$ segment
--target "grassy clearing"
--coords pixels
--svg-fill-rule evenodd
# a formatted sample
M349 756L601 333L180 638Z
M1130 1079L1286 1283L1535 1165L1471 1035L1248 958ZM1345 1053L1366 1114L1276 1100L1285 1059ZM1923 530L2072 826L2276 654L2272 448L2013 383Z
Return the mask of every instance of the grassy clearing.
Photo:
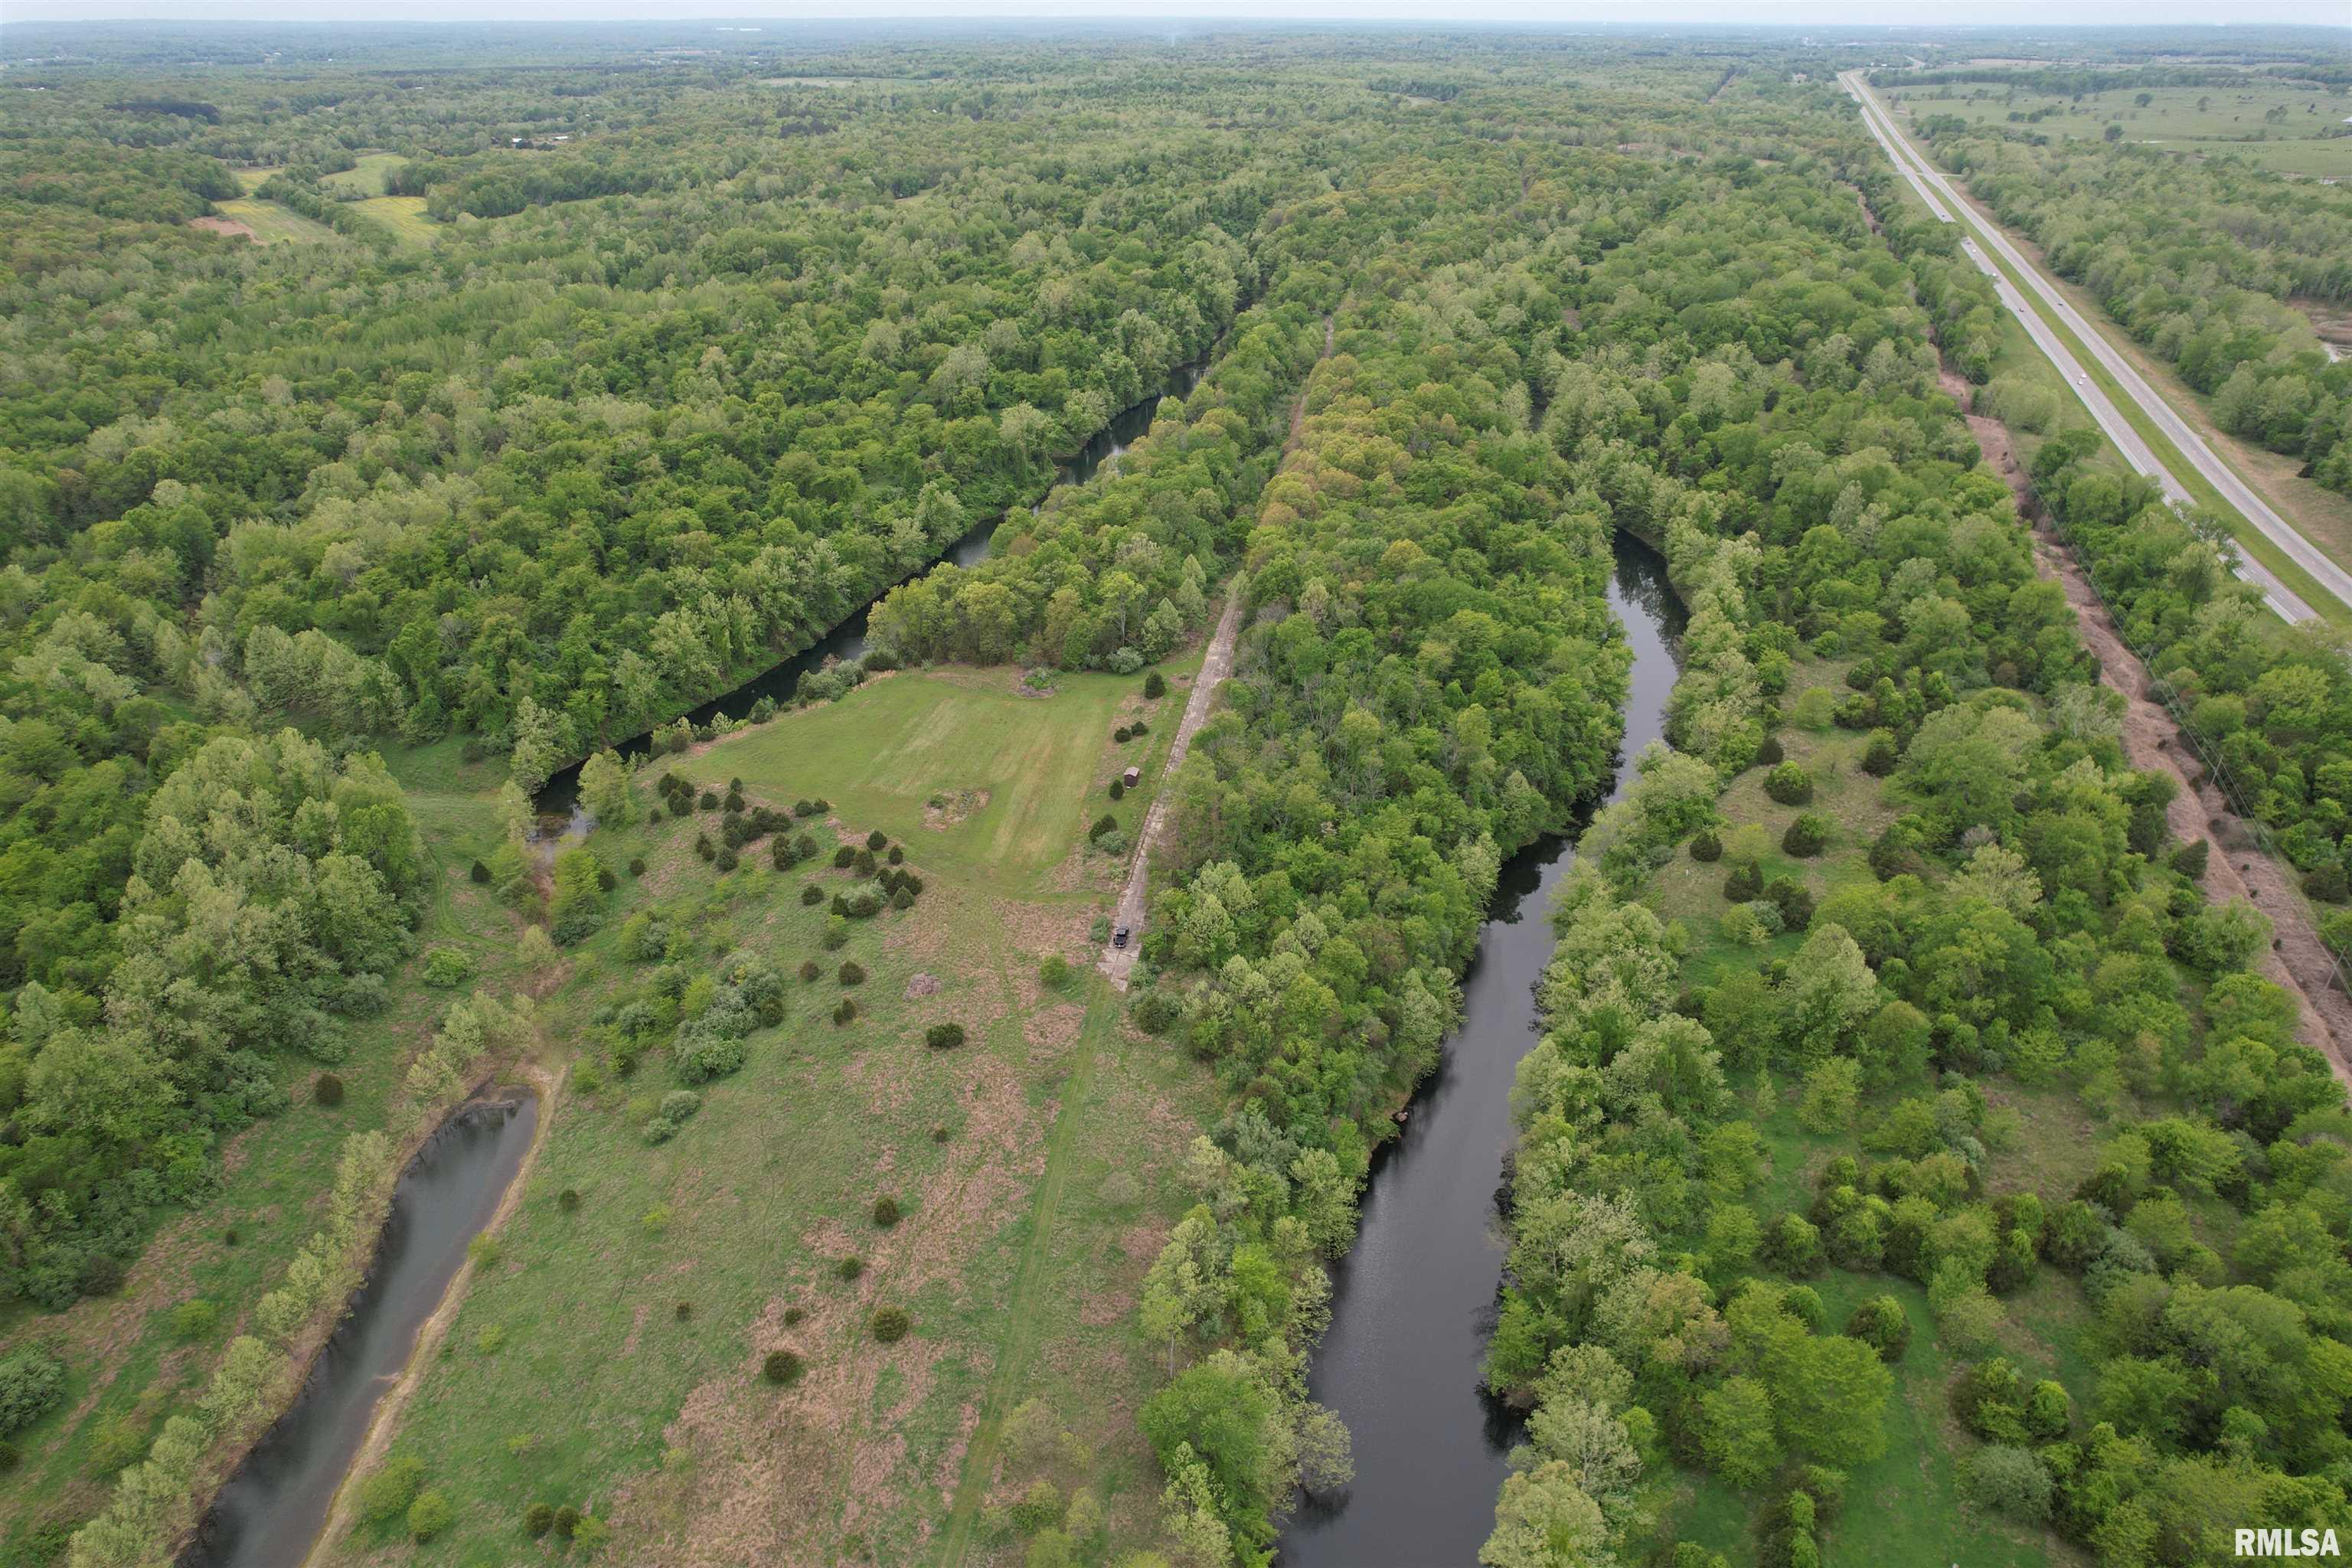
M2103 140L2109 124L2120 124L2122 142L2190 155L2241 157L2275 173L2352 178L2352 139L2331 135L2352 112L2352 96L2252 81L2242 89L2212 86L2115 89L2073 98L2014 91L2002 85L1947 84L1905 89L1896 96L1917 114L1954 114L1990 129L2071 140Z
M343 1104L330 1111L307 1102L308 1070L289 1070L295 1107L241 1133L227 1152L228 1174L220 1196L199 1212L184 1215L159 1233L116 1296L84 1300L56 1317L37 1318L19 1303L0 1324L0 1342L26 1333L50 1345L68 1361L69 1381L58 1409L16 1438L26 1456L0 1483L0 1563L47 1563L70 1530L102 1506L115 1470L142 1455L165 1415L200 1390L259 1296L277 1282L291 1256L314 1227L313 1202L330 1188L343 1138L385 1125L389 1100L404 1068L405 1053L363 1047L337 1070L348 1089ZM189 1301L210 1302L219 1312L212 1326L185 1336L173 1324L174 1310ZM394 1028L415 1028L414 1018L393 1021Z
M614 1521L617 1560L687 1564L753 1561L900 1563L935 1558L952 1510L962 1561L1019 1561L1005 1505L1037 1480L1093 1490L1121 1535L1148 1533L1157 1500L1132 1409L1152 1384L1151 1357L1129 1323L1133 1295L1184 1197L1172 1173L1214 1093L1192 1062L1128 1030L1117 995L1086 964L1120 862L1083 849L1087 826L1108 806L1131 826L1150 791L1110 808L1099 786L1167 744L1185 685L1141 705L1141 677L1062 677L1052 698L1016 697L1011 672L951 669L895 674L665 764L702 784L740 776L754 805L827 799L821 845L887 832L926 883L915 907L856 923L838 952L821 947L829 910L798 895L854 881L829 858L777 874L761 841L724 877L693 852L717 813L596 832L591 845L615 869L641 858L643 876L622 875L604 929L567 952L568 971L543 1002L543 1037L593 1055L597 1009L640 991L653 971L618 951L629 913L660 908L689 971L745 947L793 972L813 956L819 979L793 978L785 1021L751 1036L743 1068L702 1089L705 1105L668 1142L649 1147L639 1131L673 1079L657 1055L627 1078L577 1072L493 1266L478 1273L393 1444L424 1458L457 1518L415 1561L489 1564L535 1553L520 1525L530 1502L570 1503ZM436 750L402 759L403 774L488 790ZM329 1554L353 1563L394 1545L395 1530L362 1524ZM923 1031L944 1020L966 1026L964 1047L931 1052ZM873 1314L891 1306L912 1319L903 1340L877 1338ZM782 1348L802 1358L789 1384L766 1381L765 1357ZM1148 705L1152 732L1121 747L1110 731ZM1076 971L1063 990L1044 983L1040 963L1058 953ZM873 1205L887 1194L903 1217L877 1226ZM846 1026L829 1016L845 994L861 1010ZM843 959L867 974L845 991Z
M353 193L364 197L381 197L385 196L387 175L409 162L404 155L388 153L373 153L360 155L353 168L325 176L320 183L326 188Z
M927 892L914 909L863 923L840 952L820 952L825 909L798 902L803 884L849 879L846 870L767 871L762 844L722 879L691 850L705 817L599 833L595 847L615 868L643 856L646 875L620 880L604 931L571 951L542 1005L541 1050L557 1065L581 1054L595 1009L646 975L615 952L627 914L659 904L677 918L693 966L739 945L826 961L821 981L795 987L785 1024L752 1037L746 1068L707 1089L704 1110L667 1145L645 1144L641 1100L672 1087L658 1062L564 1102L496 1263L481 1269L395 1443L426 1455L460 1518L425 1560L506 1564L527 1548L520 1510L540 1498L616 1512L630 1561L737 1563L744 1519L784 1532L780 1560L898 1563L930 1551L961 1487L970 1561L1019 1558L1003 1505L1037 1479L1094 1489L1124 1535L1150 1531L1150 1460L1131 1418L1153 1373L1129 1324L1133 1294L1181 1203L1171 1169L1215 1097L1190 1060L1128 1031L1116 998L1091 971L1088 927L1124 862L1084 848L1085 827L1106 808L1132 828L1150 788L1113 807L1102 786L1131 763L1155 783L1198 652L1166 666L1168 697L1144 704L1140 677L1066 679L1051 699L1014 698L1007 673L951 670L896 675L677 764L710 777L759 772L752 795L829 794L845 833L864 834L853 800L901 823ZM51 1318L0 1318L0 1340L30 1331L67 1356L72 1379L59 1410L21 1436L25 1461L0 1478L0 1563L47 1563L176 1404L197 1389L305 1237L347 1135L385 1124L393 1091L448 996L417 977L425 951L459 948L489 986L521 989L517 919L467 875L496 845L499 766L447 741L389 756L441 876L420 921L419 951L339 1072L348 1094L331 1112L309 1101L310 1066L286 1064L294 1107L245 1132L228 1152L220 1198L168 1226L118 1293ZM917 777L887 725L920 717L936 780ZM788 1390L762 1380L761 1357L786 1343L805 1352L808 1372ZM842 958L866 968L855 1024L830 1023ZM971 1030L965 1049L934 1054L919 1044L924 1026L952 1017ZM914 1331L887 1347L867 1327L881 1304L908 1310ZM970 787L993 792L978 811L929 813L929 795ZM335 1552L352 1559L394 1547L395 1532L365 1524ZM1067 989L1046 989L1038 966L1050 952L1072 962ZM187 1330L173 1310L193 1299L220 1309L211 1324ZM907 1211L896 1227L877 1227L871 1204L888 1192ZM1150 733L1119 746L1111 729L1148 713ZM824 748L832 773L810 774L804 742ZM832 1272L853 1252L867 1265L855 1282ZM761 770L761 739L793 741ZM554 1201L569 1186L586 1199L573 1215Z
M759 79L758 86L800 86L839 89L869 88L873 89L918 87L933 84L937 78L872 76L848 77L802 76L780 76Z
M751 795L786 805L813 795L828 798L843 819L875 827L905 843L923 864L965 877L985 876L999 892L1083 891L1100 878L1071 877L1067 865L1091 823L1108 812L1131 836L1148 806L1200 652L1167 667L1168 694L1151 703L1140 700L1141 676L1057 674L1051 697L1024 696L1018 674L1006 670L952 668L899 672L868 682L839 703L792 712L669 764L682 776L704 786L740 776ZM1114 804L1106 795L1108 782L1129 764L1141 769L1144 786ZM1141 717L1148 733L1118 746L1111 734ZM1097 854L1090 869L1099 872L1118 863Z
M1948 1389L1963 1364L1938 1343L1924 1288L1888 1274L1856 1274L1832 1268L1808 1281L1824 1301L1825 1331L1835 1331L1862 1300L1885 1293L1900 1301L1912 1327L1911 1342L1895 1370L1896 1392L1886 1410L1887 1451L1880 1459L1850 1469L1846 1502L1822 1532L1823 1561L1855 1564L1960 1563L1974 1568L2042 1568L2086 1562L2082 1553L2053 1532L2027 1530L1968 1507L1958 1489L1958 1458L1976 1445L1948 1415ZM2056 1376L2084 1403L2093 1380L2078 1347L2089 1313L2074 1281L2045 1268L2032 1286L2010 1299L2003 1350L2032 1377ZM1803 1208L1811 1197L1813 1173L1835 1153L1854 1152L1852 1139L1811 1133L1796 1122L1794 1086L1783 1084L1766 1103L1756 1100L1757 1080L1751 1076L1736 1086L1762 1135L1772 1167L1752 1201L1762 1215ZM1672 1476L1668 1538L1696 1542L1738 1562L1755 1562L1762 1544L1748 1496L1708 1471L1678 1468ZM2063 1112L2070 1096L2027 1096L2034 1111ZM2000 1162L2011 1169L2032 1166L2032 1151L2021 1148ZM2042 1191L2057 1191L2056 1182L2042 1181Z
M406 244L429 245L438 237L440 226L425 216L425 197L385 195L365 199L355 204L357 209L383 225Z
M215 203L220 216L248 226L257 245L333 242L339 238L333 230L276 203L247 197Z
M1947 1389L1963 1363L1938 1342L1924 1288L1895 1275L1830 1270L1806 1282L1822 1295L1827 1331L1838 1330L1862 1300L1886 1293L1901 1301L1914 1331L1886 1415L1887 1453L1850 1471L1846 1503L1822 1531L1824 1561L1851 1563L1965 1563L1972 1568L2028 1568L2084 1562L2081 1553L2052 1532L2024 1529L1969 1509L1958 1492L1958 1458L1976 1445L1949 1416ZM1866 860L1869 844L1901 810L1898 790L1860 770L1867 736L1833 730L1808 731L1790 723L1778 731L1787 757L1815 776L1815 802L1806 808L1780 805L1763 794L1764 767L1750 768L1723 793L1725 857L1702 864L1681 853L1653 879L1650 905L1691 933L1684 976L1694 986L1712 984L1735 969L1792 956L1805 937L1785 932L1759 949L1738 945L1720 935L1724 879L1745 848L1755 851L1767 877L1791 876L1821 900L1843 887L1875 880ZM2077 1100L2064 1089L2030 1090L2004 1081L1989 1090L1995 1104L2016 1114L2014 1144L1997 1152L1988 1187L1999 1193L2030 1185L2054 1202L2094 1163L2098 1131ZM1748 1071L1730 1086L1761 1138L1766 1163L1748 1202L1765 1219L1809 1207L1821 1168L1841 1152L1871 1159L1853 1133L1816 1134L1798 1122L1799 1083ZM2095 1381L2082 1348L2089 1310L2074 1281L2049 1268L2009 1302L2003 1349L2031 1377L2057 1376L2084 1406ZM1696 1542L1738 1562L1755 1561L1763 1544L1748 1496L1704 1469L1674 1470L1666 1507L1666 1538ZM1829 817L1835 831L1821 856L1799 859L1779 850L1780 838L1801 808ZM1845 663L1805 658L1794 663L1788 686L1790 706L1811 686L1843 693ZM1874 1125L1886 1106L1926 1089L1916 1082L1876 1095L1853 1120L1856 1127Z
M1971 1445L1948 1414L1947 1389L1960 1365L1936 1342L1926 1289L1906 1279L1832 1273L1817 1282L1831 1322L1842 1324L1860 1301L1884 1293L1899 1300L1912 1326L1913 1340L1896 1371L1896 1392L1887 1412L1888 1453L1880 1459L1852 1470L1846 1504L1823 1536L1824 1560L1861 1563L1958 1562L1988 1568L2036 1568L2079 1562L2082 1556L2052 1532L2030 1531L1969 1508L1959 1497L1956 1456Z
M1766 880L1786 876L1804 885L1818 901L1843 886L1874 880L1865 859L1870 844L1900 812L1885 797L1885 785L1860 769L1869 736L1835 730L1811 731L1790 725L1779 731L1786 757L1811 769L1816 784L1814 803L1803 807L1781 805L1764 794L1765 766L1751 767L1727 788L1719 804L1728 825L1721 836L1726 852L1718 861L1702 864L1682 850L1652 879L1650 904L1664 919L1681 921L1691 940L1689 972L1694 984L1708 984L1731 966L1751 966L1762 957L1789 958L1803 942L1803 932L1782 932L1759 950L1741 947L1722 935L1721 921L1732 906L1723 896L1723 885L1734 866L1750 858L1759 862ZM1827 846L1817 858L1798 858L1780 850L1782 836L1801 810L1828 817L1835 826ZM1843 697L1846 663L1806 657L1792 666L1788 689L1791 698L1817 686Z
M409 160L398 153L376 153L361 155L354 168L325 176L320 183L328 191L357 196L356 206L407 244L432 244L440 227L425 216L425 197L390 195L385 193L386 176ZM331 239L335 231L275 204L251 199L251 193L278 171L266 168L241 168L234 172L247 194L247 199L216 204L223 215L250 225L257 243Z

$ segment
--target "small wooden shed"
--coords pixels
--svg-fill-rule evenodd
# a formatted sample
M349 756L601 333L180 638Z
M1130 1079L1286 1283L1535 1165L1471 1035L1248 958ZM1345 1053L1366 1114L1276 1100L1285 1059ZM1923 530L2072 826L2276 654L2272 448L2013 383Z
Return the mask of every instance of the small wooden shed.
M1130 789L1137 787L1139 784L1141 775L1139 767L1130 766L1124 771L1122 781L1125 787Z

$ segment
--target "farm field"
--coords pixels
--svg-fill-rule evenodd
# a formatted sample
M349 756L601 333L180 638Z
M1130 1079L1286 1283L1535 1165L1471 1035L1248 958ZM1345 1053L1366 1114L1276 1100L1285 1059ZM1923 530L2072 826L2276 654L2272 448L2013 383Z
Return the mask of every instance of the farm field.
M333 230L274 202L249 197L216 202L219 214L234 222L244 224L253 232L254 243L262 245L332 243L340 238Z
M215 204L223 219L245 226L250 232L254 245L331 242L340 238L333 230L279 204L257 198L251 194L278 172L271 168L238 167L232 174L247 194L244 197L219 201Z
M2095 92L2076 98L2041 95L2000 85L1953 83L1895 89L1887 95L1908 107L1915 116L1934 113L1958 114L1978 125L2071 139L2102 139L2110 124L2120 124L2122 142L2179 153L2241 157L2274 173L2352 179L2352 95L2268 86L2161 87Z
M773 87L808 87L844 89L901 89L919 87L935 79L909 76L866 76L855 77L806 75L803 76L783 75L760 79L759 85Z

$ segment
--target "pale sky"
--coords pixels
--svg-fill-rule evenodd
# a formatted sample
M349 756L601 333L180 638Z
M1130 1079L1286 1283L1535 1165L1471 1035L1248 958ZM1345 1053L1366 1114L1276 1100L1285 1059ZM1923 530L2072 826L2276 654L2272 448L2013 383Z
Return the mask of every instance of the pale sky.
M1158 0L1125 6L1109 0L724 0L708 12L701 4L664 5L647 0L0 0L0 23L149 18L191 21L348 23L710 21L806 19L836 24L867 18L1084 18L1496 23L1550 26L1675 24L1859 28L1885 26L2155 26L2284 23L2331 26L2346 29L2347 63L2352 63L2352 0Z

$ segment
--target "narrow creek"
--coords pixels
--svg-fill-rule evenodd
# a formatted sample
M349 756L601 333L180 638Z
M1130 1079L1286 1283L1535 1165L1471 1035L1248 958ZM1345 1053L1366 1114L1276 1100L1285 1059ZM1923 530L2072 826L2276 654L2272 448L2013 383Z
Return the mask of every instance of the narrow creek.
M531 1145L539 1111L537 1098L523 1090L509 1098L468 1102L432 1134L402 1173L366 1282L353 1294L344 1317L312 1366L294 1405L270 1427L217 1495L178 1568L297 1568L309 1554L352 1461L359 1451L379 1397L399 1378L425 1321L437 1308L466 1257L468 1243L492 1218Z
M763 697L788 705L802 678L834 662L856 659L866 652L869 611L891 590L887 588L813 644L725 693L688 711L685 718L698 727L723 714L734 721L746 718ZM1171 374L1170 387L1120 412L1072 458L1057 469L1054 488L1086 483L1150 430L1162 398L1188 396L1204 372L1207 361L1179 366ZM551 838L560 832L584 830L577 817L580 762L551 774L533 803ZM993 535L1010 511L982 521L954 541L927 572L945 563L968 568L988 556ZM615 749L625 758L635 758L651 752L651 731L621 742Z
M1334 1269L1334 1319L1308 1370L1311 1395L1341 1416L1353 1436L1356 1480L1346 1493L1305 1506L1285 1531L1277 1556L1281 1568L1471 1568L1487 1534L1520 1417L1485 1394L1479 1376L1496 1312L1504 1254L1498 1207L1504 1160L1514 1140L1507 1100L1518 1061L1538 1040L1534 991L1555 942L1547 916L1553 889L1573 861L1570 838L1542 838L1507 863L1464 984L1465 1016L1438 1068L1414 1095L1402 1133L1376 1155L1354 1248ZM1608 798L1613 800L1630 777L1630 759L1664 731L1669 695L1677 677L1683 612L1667 584L1664 558L1621 531L1609 595L1633 651L1622 763Z
M428 1139L401 1177L368 1279L312 1367L293 1406L268 1430L218 1493L178 1568L299 1568L310 1553L366 1435L376 1403L396 1379L465 1258L467 1243L490 1221L530 1147L538 1116L538 1101L526 1092L516 1099L467 1104ZM803 674L864 653L869 603L814 645L687 715L698 726L722 713L741 720L763 696L787 702ZM1175 371L1171 389L1120 412L1056 473L1055 486L1086 483L1150 429L1162 397L1189 395L1204 366L1192 363ZM535 802L550 838L583 826L578 815L578 763L551 778ZM970 567L986 555L1002 516L981 522L950 545L938 563ZM621 745L624 755L641 754L651 746L648 733Z

